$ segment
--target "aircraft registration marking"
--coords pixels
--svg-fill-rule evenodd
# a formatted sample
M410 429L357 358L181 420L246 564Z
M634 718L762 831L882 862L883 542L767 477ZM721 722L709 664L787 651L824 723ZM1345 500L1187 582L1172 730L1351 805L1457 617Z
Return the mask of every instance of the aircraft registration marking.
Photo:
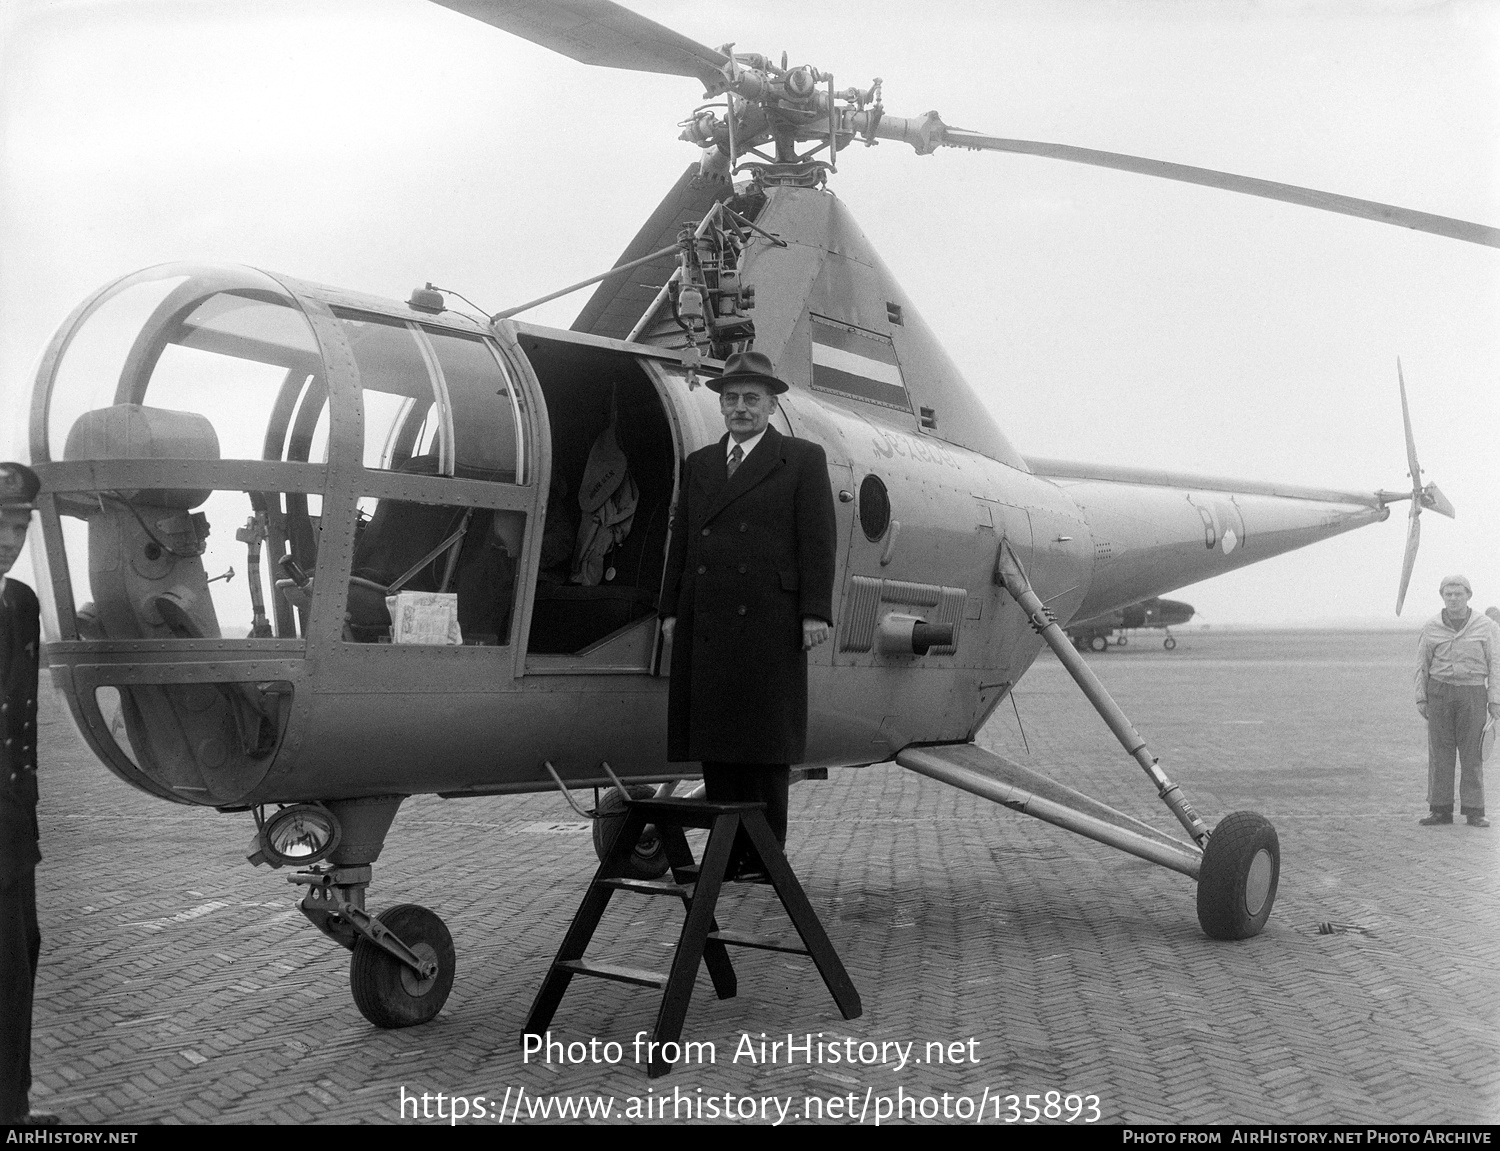
M875 454L884 459L899 457L912 459L920 462L935 463L961 470L961 466L956 456L932 442L881 427L871 422L870 426L875 433L871 441Z

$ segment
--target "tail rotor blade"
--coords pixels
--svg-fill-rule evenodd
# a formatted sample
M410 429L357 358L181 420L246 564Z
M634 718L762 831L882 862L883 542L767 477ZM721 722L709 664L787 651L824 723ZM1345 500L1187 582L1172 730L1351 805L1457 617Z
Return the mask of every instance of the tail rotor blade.
M1414 502L1409 517L1406 544L1395 614L1400 615L1414 566L1420 538L1420 505Z
M1456 518L1456 510L1449 500L1443 494L1435 483L1429 483L1421 491L1420 501L1423 507L1436 512L1449 518Z
M1409 407L1400 358L1398 357L1397 364L1406 449L1409 467L1409 474L1413 485L1414 499L1422 486L1420 477L1421 471L1417 458L1413 432L1409 414Z

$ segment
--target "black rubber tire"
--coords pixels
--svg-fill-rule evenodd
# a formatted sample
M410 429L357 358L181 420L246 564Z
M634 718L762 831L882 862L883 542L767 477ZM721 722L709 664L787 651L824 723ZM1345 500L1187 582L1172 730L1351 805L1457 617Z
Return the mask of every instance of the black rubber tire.
M1102 634L1094 634L1089 641L1089 649L1097 653L1101 653L1107 650L1109 646L1109 641L1108 637Z
M1170 636L1164 639L1163 644L1164 649L1169 651L1175 649L1177 645L1176 639Z
M1123 647L1128 645L1128 636L1122 632L1115 639L1116 646Z
M1228 814L1213 831L1205 850L1198 881L1197 912L1202 930L1212 938L1222 940L1248 939L1262 931L1274 905L1279 879L1279 839L1273 825L1257 812L1241 811Z
M440 917L421 905L405 904L389 908L376 917L422 958L436 959L439 971L429 980L420 980L415 972L363 936L357 938L351 960L350 982L355 1004L367 1020L379 1028L396 1029L422 1024L434 1018L445 1004L452 987L456 966L456 953L450 933Z
M658 879L670 869L665 850L653 824L648 824L625 865L625 877L644 879ZM597 858L602 861L615 837L625 822L626 805L618 790L612 787L605 792L598 803L593 828L593 843ZM648 799L655 795L655 788L642 785L628 787L631 799Z

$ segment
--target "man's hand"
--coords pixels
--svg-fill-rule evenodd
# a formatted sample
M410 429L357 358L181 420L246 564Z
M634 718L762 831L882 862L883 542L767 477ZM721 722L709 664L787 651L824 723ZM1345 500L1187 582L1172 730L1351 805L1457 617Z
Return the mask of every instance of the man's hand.
M673 634L675 630L675 616L670 617L665 617L661 622L661 634L666 642L671 642L673 638Z
M803 617L802 625L804 650L808 650L821 644L828 639L830 632L830 627L827 622L816 617Z
M1421 716L1425 719L1428 717L1428 707L1425 701L1419 701L1416 705Z

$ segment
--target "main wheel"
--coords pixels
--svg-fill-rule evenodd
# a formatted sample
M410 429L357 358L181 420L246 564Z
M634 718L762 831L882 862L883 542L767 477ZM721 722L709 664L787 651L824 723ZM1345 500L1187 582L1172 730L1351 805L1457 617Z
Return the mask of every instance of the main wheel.
M1164 639L1163 644L1164 649L1169 650L1173 650L1177 647L1177 642L1175 638L1169 636Z
M424 906L409 904L394 906L376 917L422 960L437 962L437 974L425 979L383 949L362 936L357 939L351 960L350 982L355 1004L368 1021L381 1028L395 1029L427 1022L437 1015L451 991L457 961L451 936L442 919Z
M1089 641L1089 649L1097 653L1103 652L1107 650L1109 646L1109 641L1108 637L1102 634L1094 634Z
M1279 882L1279 839L1272 824L1256 812L1242 811L1229 814L1215 827L1207 843L1198 879L1197 910L1200 926L1209 937L1226 941L1250 938L1262 930L1272 910Z
M1116 637L1115 642L1116 646L1125 647L1128 643L1128 636L1122 632Z
M624 866L628 878L655 879L665 874L670 867L664 847L654 825L647 824ZM617 789L611 787L604 794L596 808L596 818L593 825L593 844L597 857L602 861L625 822L627 809L625 800ZM650 786L633 786L629 788L630 799L650 799L656 792Z

